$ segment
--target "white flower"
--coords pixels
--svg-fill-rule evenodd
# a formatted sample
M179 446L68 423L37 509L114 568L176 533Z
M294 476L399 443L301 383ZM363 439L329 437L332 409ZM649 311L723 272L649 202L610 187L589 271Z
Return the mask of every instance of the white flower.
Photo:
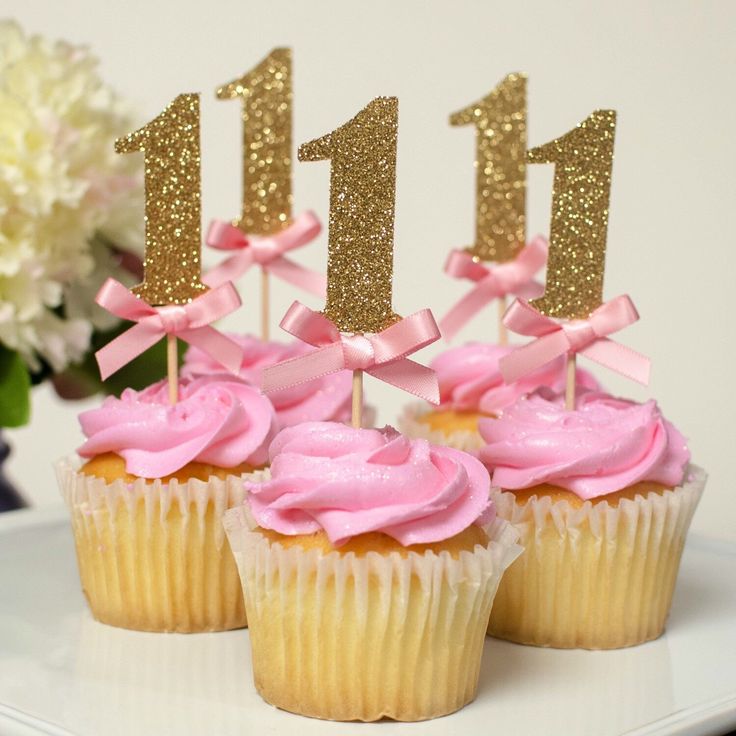
M85 49L24 34L15 22L0 22L0 342L20 353L32 370L40 367L39 355L56 371L83 357L89 346L93 320L98 327L110 326L95 309L91 298L106 275L121 276L110 251L96 235L125 249L141 250L143 214L140 156L114 154L113 141L137 127L123 104L97 73L97 60Z

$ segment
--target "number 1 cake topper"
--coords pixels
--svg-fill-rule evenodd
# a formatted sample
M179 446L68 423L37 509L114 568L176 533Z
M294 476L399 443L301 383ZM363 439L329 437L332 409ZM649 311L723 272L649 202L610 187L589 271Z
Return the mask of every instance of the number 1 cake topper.
M393 251L398 113L398 100L394 97L380 97L373 100L351 120L331 133L299 146L299 159L303 161L330 160L330 208L327 275L328 280L327 297L324 313L342 332L379 332L397 320L392 307Z
M327 159L331 161L327 285L327 301L323 313L314 312L295 301L280 325L295 336L319 348L314 352L264 370L263 389L267 392L275 391L343 369L353 370L353 426L361 426L362 376L365 372L434 403L440 401L437 380L433 371L405 357L439 338L439 331L430 310L425 309L403 319L393 312L392 301L394 213L398 116L398 100L394 97L377 97L352 119L331 133L302 145L299 150L300 160L317 161Z
M261 335L264 340L269 337L269 273L321 297L326 292L324 275L313 272L288 259L285 254L314 240L322 228L315 214L309 210L292 219L292 54L290 48L275 48L251 70L217 89L216 96L222 100L239 99L241 103L242 130L242 205L240 217L231 223L218 220L211 222L206 243L216 249L237 251L205 276L204 281L211 286L237 279L253 265L261 266Z
M481 261L505 262L513 259L526 242L525 229L526 186L527 78L524 73L511 73L485 97L450 116L450 124L454 126L473 125L476 129L476 184L475 243L465 250Z
M638 320L638 314L630 298L625 294L605 303L602 298L611 178L616 121L616 113L611 110L599 110L592 113L575 128L557 139L528 151L528 162L556 164L553 185L549 256L545 290L542 296L529 302L518 300L507 311L504 321L509 330L538 338L501 359L500 366L505 379L511 382L563 354L567 355L566 407L573 410L575 404L575 355L580 353L605 366L644 384L648 383L650 365L647 358L610 339L609 335Z
M217 88L216 97L221 100L239 99L241 103L242 127L242 207L240 218L235 223L244 233L262 236L275 234L285 228L291 223L293 202L292 187L292 54L290 48L275 48L255 67L234 80Z
M200 278L201 273L200 128L199 95L182 93L162 113L138 130L116 141L115 150L119 153L143 152L145 172L145 250L143 283L133 289L133 293L153 306L187 303L207 290Z
M240 306L240 299L231 283L224 283L210 290L201 280L200 170L200 121L199 94L182 94L175 98L162 113L141 128L116 142L116 151L120 153L143 151L145 163L145 236L144 281L130 291L114 279L106 280L96 298L97 303L120 318L136 322L134 326L113 340L96 353L103 380L166 336L170 403L176 403L178 396L178 370L177 337L204 350L229 370L236 373L242 361L242 348L209 325Z
M444 268L449 275L475 282L474 288L456 304L440 323L446 339L452 339L465 324L486 305L497 298L499 306L499 340L502 345L507 343L506 331L501 319L506 308L506 294L530 297L540 294L542 289L533 279L534 274L545 265L547 242L539 236L526 245L526 183L527 79L524 73L508 74L486 97L449 116L451 125L459 126L473 124L476 132L476 146L475 243L465 249L452 251ZM491 267L483 263L492 261L498 265Z

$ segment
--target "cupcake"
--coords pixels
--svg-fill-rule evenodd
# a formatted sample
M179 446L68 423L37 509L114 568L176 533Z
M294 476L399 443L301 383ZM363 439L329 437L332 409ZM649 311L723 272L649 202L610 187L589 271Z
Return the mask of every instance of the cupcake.
M201 632L244 627L246 620L237 571L221 525L224 511L244 501L244 480L259 480L268 462L268 445L275 432L275 412L266 397L234 376L181 379L178 404L169 405L167 385L163 380L142 391L125 390L119 398L108 397L100 407L80 414L80 423L86 439L76 458L61 461L56 468L61 489L70 511L82 586L94 618L110 625L148 631Z
M428 719L455 711L474 699L489 613L502 572L520 553L513 527L497 519L489 498L489 475L481 463L463 452L404 437L391 428L358 430L328 421L284 429L271 444L271 479L247 484L250 493L245 504L226 513L225 528L239 568L248 610L255 686L265 700L282 709L324 719L373 721L384 717L408 721Z
M351 407L352 379L350 371L340 371L315 380L269 394L268 398L272 403L276 412L278 429L312 421L333 421L349 423L351 418ZM243 348L243 359L238 376L252 386L260 387L263 370L276 364L312 352L314 348L300 341L285 343L274 341L265 341L250 335L231 334L227 336ZM183 375L196 376L221 374L223 369L211 356L196 347L190 347L184 355ZM372 423L374 413L370 408L364 411L366 425Z
M573 412L564 409L564 397L541 390L507 408L497 421L481 420L479 429L486 443L478 455L492 472L493 498L499 516L517 527L525 552L503 577L490 620L489 634L524 644L565 648L609 649L634 645L658 637L663 631L670 606L687 530L705 484L705 472L692 464L684 436L663 416L654 400L639 404L595 392L581 392Z
M467 451L475 451L484 444L478 426L480 419L498 417L506 407L514 403L517 399L541 386L546 386L556 390L565 389L565 359L561 357L511 384L505 383L499 368L500 359L512 352L515 347L470 341L465 345L447 350L434 359L430 366L437 374L440 390L440 404L436 408L426 403L417 402L406 407L399 421L401 431L411 437L423 437L436 444L446 445ZM582 388L599 389L599 384L589 372L577 368L577 382Z

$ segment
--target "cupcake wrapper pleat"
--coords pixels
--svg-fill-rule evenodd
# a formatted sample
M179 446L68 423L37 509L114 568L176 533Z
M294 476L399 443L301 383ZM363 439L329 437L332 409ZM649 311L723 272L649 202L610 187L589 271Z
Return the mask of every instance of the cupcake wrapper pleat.
M431 411L432 407L420 402L414 402L404 408L396 423L401 433L411 438L428 440L431 444L450 447L473 454L485 444L483 439L479 432L473 432L466 430L460 430L447 434L438 430L433 430L426 424L418 420L424 415Z
M264 699L282 709L324 719L373 721L384 717L409 721L431 718L455 711L474 699L488 617L501 574L522 551L515 542L518 536L511 526L498 520L489 531L492 542L453 559L448 552L400 555L322 553L296 546L288 548L270 542L253 529L247 513L243 508L226 513L225 527L238 564L248 609L254 681Z
M242 503L245 495L243 479L261 481L266 471L257 471L245 476L211 477L208 482L192 479L185 483L137 480L131 484L121 480L110 483L78 472L78 462L69 459L58 462L56 469L61 493L70 511L82 587L93 615L98 621L119 627L158 632L192 632L225 630L246 626L246 618L237 569L225 537L221 519L227 509Z
M501 582L489 623L489 633L496 637L526 644L564 648L608 649L635 645L662 635L669 611L687 531L706 482L706 473L692 465L688 472L688 481L675 489L619 501L618 506L611 506L607 501L587 502L580 508L572 508L568 502L533 496L523 505L516 504L513 492L492 491L498 514L516 527L525 552L509 569Z

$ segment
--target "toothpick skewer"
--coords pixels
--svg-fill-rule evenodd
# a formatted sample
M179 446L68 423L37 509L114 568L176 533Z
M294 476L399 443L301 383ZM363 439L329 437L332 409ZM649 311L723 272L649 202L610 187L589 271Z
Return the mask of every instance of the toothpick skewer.
M507 329L503 322L503 318L507 308L507 301L505 295L498 298L498 336L499 344L503 346L508 345L508 334Z
M567 357L566 372L566 409L571 412L575 407L576 371L576 353L568 353Z
M268 272L265 268L261 270L261 336L263 341L267 341L269 337L270 307L270 302L269 287L270 285Z
M170 334L167 337L167 364L169 403L173 405L177 403L178 399L178 345L176 335Z
M355 428L361 428L362 424L363 392L363 370L355 370L353 373L352 396L352 426Z

